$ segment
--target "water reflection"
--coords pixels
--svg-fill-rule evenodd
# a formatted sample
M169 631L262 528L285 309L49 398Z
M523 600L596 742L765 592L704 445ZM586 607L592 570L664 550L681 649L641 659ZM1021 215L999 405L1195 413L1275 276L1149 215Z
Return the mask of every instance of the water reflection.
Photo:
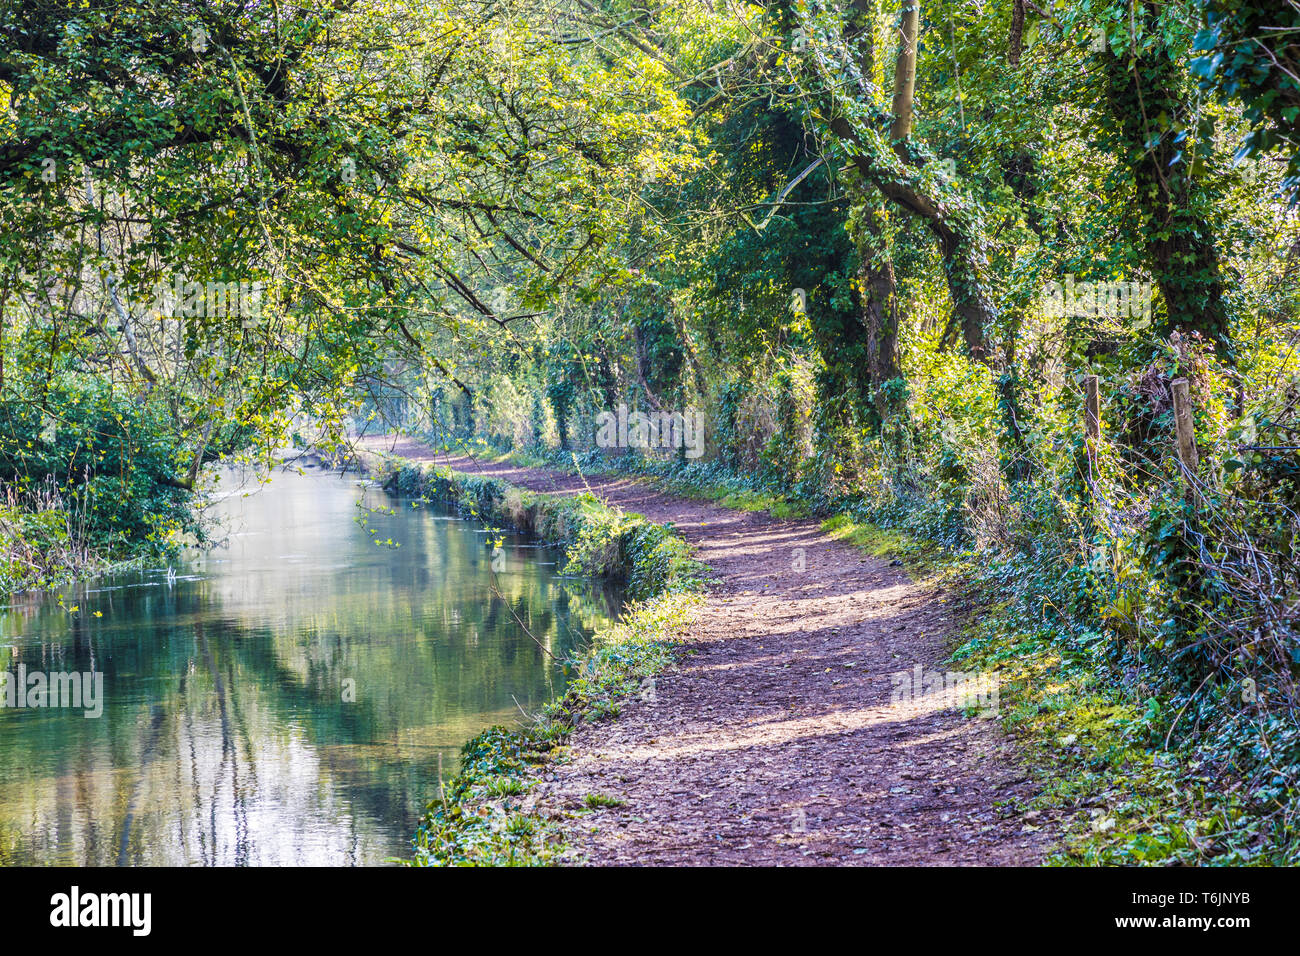
M234 489L215 506L228 533L225 545L176 566L111 576L57 593L20 595L0 611L0 670L104 673L103 717L88 720L78 710L0 708L0 863L203 865L374 864L407 851L416 818L437 787L439 765L450 776L462 742L491 723L513 723L563 689L563 677L537 643L560 657L613 614L615 596L557 580L554 554L507 533L494 595L489 542L483 528L337 476L279 473L269 487L248 496Z

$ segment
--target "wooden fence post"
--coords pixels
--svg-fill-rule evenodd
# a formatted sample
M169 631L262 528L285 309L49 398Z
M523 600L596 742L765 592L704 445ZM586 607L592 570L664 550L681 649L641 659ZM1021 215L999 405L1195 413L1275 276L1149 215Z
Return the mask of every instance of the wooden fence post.
M1194 432L1192 410L1189 394L1189 384L1187 378L1180 378L1171 382L1177 443L1177 452L1182 465L1188 475L1195 475L1199 462Z

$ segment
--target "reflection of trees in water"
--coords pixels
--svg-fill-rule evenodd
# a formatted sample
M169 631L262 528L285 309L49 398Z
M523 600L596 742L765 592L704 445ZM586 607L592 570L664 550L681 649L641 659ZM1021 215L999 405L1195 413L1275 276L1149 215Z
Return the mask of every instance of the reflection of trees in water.
M30 620L21 659L62 662L56 669L81 670L93 659L106 673L107 706L100 720L84 720L78 711L0 715L0 862L153 863L372 862L400 850L415 816L434 791L439 752L449 774L461 743L492 722L512 722L562 690L562 678L518 622L559 658L608 618L611 595L554 580L550 570L527 559L544 553L514 551L503 574L489 575L490 552L469 525L417 516L404 521L402 550L359 562L345 574L322 575L300 565L267 568L251 581L221 574L174 588L140 587L98 596L102 620L82 613L70 627L66 612L48 605ZM344 702L344 680L355 681L356 701Z

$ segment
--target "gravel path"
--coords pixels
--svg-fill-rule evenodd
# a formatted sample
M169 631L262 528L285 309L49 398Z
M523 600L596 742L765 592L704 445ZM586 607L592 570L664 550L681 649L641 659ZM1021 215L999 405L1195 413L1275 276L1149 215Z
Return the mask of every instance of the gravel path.
M656 679L653 695L627 701L618 720L580 726L571 739L571 758L535 791L541 810L564 811L572 844L593 864L682 865L1031 865L1040 863L1051 845L1052 825L1022 815L1034 787L996 719L967 717L940 694L919 692L909 700L892 701L900 672L939 672L957 631L947 596L912 581L902 569L829 539L811 520L781 520L669 495L629 478L588 476L586 483L610 504L657 522L671 521L718 576L674 666ZM578 476L435 454L407 438L367 438L369 448L503 479L536 491L570 495L586 489ZM619 799L623 805L576 813L591 792Z

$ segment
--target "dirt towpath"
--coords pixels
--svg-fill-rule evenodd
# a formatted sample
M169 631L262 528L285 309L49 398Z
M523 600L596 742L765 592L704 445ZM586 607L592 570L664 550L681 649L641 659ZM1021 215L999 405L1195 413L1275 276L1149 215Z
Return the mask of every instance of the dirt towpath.
M627 699L618 720L580 726L571 739L571 761L557 765L535 793L541 810L564 811L571 844L593 864L688 865L1033 865L1041 862L1050 845L1052 827L1022 814L1035 789L996 719L968 718L938 695L918 693L912 700L891 703L898 673L941 670L957 629L947 596L913 582L903 570L831 539L811 520L784 520L672 496L628 478L587 476L586 483L610 504L657 522L671 521L718 576L674 666L656 678L653 700ZM532 490L558 494L581 494L585 483L575 475L439 455L408 438L366 438L368 448L498 478ZM592 792L621 800L623 805L574 814Z

